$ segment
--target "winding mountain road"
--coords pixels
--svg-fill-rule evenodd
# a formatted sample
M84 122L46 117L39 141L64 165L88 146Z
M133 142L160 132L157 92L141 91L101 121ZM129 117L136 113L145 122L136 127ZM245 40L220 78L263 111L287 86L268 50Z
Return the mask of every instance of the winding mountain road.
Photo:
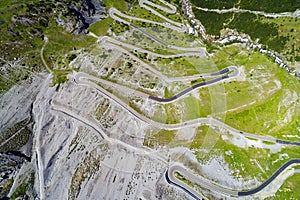
M287 145L294 146L300 146L300 142L293 142L277 139L270 136L263 136L247 133L236 129L224 123L213 118L200 118L176 124L166 124L154 121L139 113L124 102L94 82L99 82L103 84L115 87L127 93L133 93L143 98L161 103L171 103L183 97L187 94L201 87L206 87L229 79L238 76L239 72L237 68L232 66L224 69L218 72L189 76L190 77L168 77L144 62L124 48L126 48L145 53L153 56L169 58L178 56L180 54L172 55L160 55L114 39L109 37L97 37L105 48L114 48L129 56L134 60L138 62L146 69L150 71L155 75L167 82L178 81L187 81L199 78L208 78L217 76L217 78L202 82L194 85L186 89L174 96L169 98L163 98L150 96L142 92L101 79L82 73L76 73L75 78L76 82L94 88L116 103L137 118L147 123L159 128L169 130L175 130L203 125L213 126L228 130L234 135L241 137L247 137L263 141L275 143L283 146ZM192 188L176 178L174 174L178 172L192 182L198 184L202 187L212 191L233 197L240 197L252 195L261 191L272 182L287 169L293 165L300 164L300 159L294 159L289 161L282 166L267 180L256 188L246 191L237 191L219 185L201 176L197 176L184 167L179 165L174 165L170 166L165 174L167 182L181 188L195 199L203 199L204 197ZM152 40L165 47L188 52L180 55L185 56L206 56L205 48L186 48L169 45L153 36L141 28L124 19L139 21L158 25L175 30L182 33L186 30L186 26L180 23L170 20L152 8L154 7L168 13L172 14L176 13L176 7L162 0L159 0L166 5L166 7L155 4L147 0L140 0L139 5L144 8L170 23L162 23L126 15L115 8L109 9L109 15L114 19L120 22L128 25L139 31ZM247 12L249 11L232 9L230 10L215 10L215 12L223 13L226 12ZM60 107L60 111L72 115L72 114ZM96 125L90 122L86 122L95 127ZM263 13L255 13L260 14L266 15ZM298 18L298 10L296 13ZM81 118L77 116L78 120ZM287 14L281 14L284 16Z
M185 32L186 28L185 26L180 27L172 25L173 24L162 22L158 22L141 18L133 17L125 14L118 10L119 9L114 8L110 8L109 11L109 16L118 21L122 23L126 24L130 26L132 25L131 23L123 19L124 18L128 19L129 20L138 21L153 24L161 26L172 29L179 32Z
M218 72L199 74L192 75L190 76L172 77L168 77L162 73L140 59L139 58L120 46L121 45L117 45L109 43L106 43L101 45L105 48L111 49L115 49L127 55L132 59L137 62L141 64L139 65L143 67L147 70L151 71L154 75L158 77L162 80L168 83L174 82L178 81L185 82L201 78L208 78L216 76L221 75L230 71L233 71L228 78L233 78L239 75L238 69L234 66L230 66ZM185 54L181 54L177 55L175 54L173 55L166 55L163 57L167 58L171 58L185 56ZM202 55L197 53L193 54L194 53L190 53L189 56L202 57ZM152 54L151 52L148 52L149 56L150 55L158 56L156 54Z

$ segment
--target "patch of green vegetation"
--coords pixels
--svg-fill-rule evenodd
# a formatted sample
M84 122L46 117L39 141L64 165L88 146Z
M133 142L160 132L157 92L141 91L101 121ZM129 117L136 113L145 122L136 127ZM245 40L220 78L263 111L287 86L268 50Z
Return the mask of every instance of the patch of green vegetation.
M297 21L299 19L290 17L278 18L270 18L263 16L257 15L250 13L226 13L220 14L215 12L209 11L205 11L194 9L195 17L200 20L206 29L206 33L212 35L220 35L222 30L226 28L232 29L236 29L240 33L245 33L249 35L254 40L259 39L259 43L263 44L266 48L282 53L292 62L300 60L300 48L297 42L296 38L298 38L300 31L297 31L299 28Z
M101 158L98 153L98 156L97 154L97 147L90 152L86 152L87 154L82 162L76 166L76 170L73 175L72 178L70 186L68 195L68 199L77 199L78 196L81 190L82 184L86 181L90 180L93 176L93 175L99 171Z
M152 2L156 4L157 5L168 8L164 3L159 0L149 0ZM147 6L152 7L151 5L147 4L146 3ZM154 8L154 7L153 6L153 8Z
M217 9L227 9L232 8L240 1L236 0L229 0L225 1L221 0L191 0L191 3L196 6L204 8Z
M60 70L64 70L69 68L70 63L76 59L77 57L77 53L71 51L60 59L56 61L56 65L55 69ZM74 68L74 70L78 70L78 68Z
M13 181L13 179L9 179L5 181L1 184L0 185L0 199L1 199L7 196L13 184L14 179Z
M214 72L218 70L218 69L215 65L214 61L209 57L189 57L188 59L189 63L191 63L197 71L197 74L201 74Z
M20 63L16 66L13 67L9 66L7 71L0 71L0 94L6 91L16 84L23 80L27 79L32 71L41 69L41 63L34 58L39 58L39 49L42 45L42 41L40 36L40 32L39 28L41 21L37 21L29 26L25 23L25 25L21 24L18 17L19 16L24 14L28 8L27 2L23 1L14 2L5 0L0 2L0 28L1 32L0 37L0 50L1 54L0 61L0 66L6 65L6 62L13 62L17 59L22 58Z
M182 4L181 0L169 0L168 2L173 5L176 6L178 7L176 8L180 8L181 2Z
M154 48L153 51L155 53L165 55L170 55L174 53L174 52L171 51L173 50L161 48Z
M212 103L211 98L210 91L208 87L204 87L206 88L200 88L199 91L199 98L200 116L205 117L206 117L212 113Z
M194 184L183 176L183 175L178 172L174 172L176 173L174 174L176 178L188 185L192 187L194 186Z
M133 7L133 9L129 11L129 13L130 15L135 17L149 20L159 22L165 22L164 20L151 12L145 9L138 6L134 6L136 7Z
M151 25L147 26L146 27L146 32L147 32L151 35L167 44L181 47L185 47L190 48L192 44L193 45L198 47L200 45L194 42L196 38L194 36L190 34L189 35L184 33L178 32L169 28L164 27L159 25Z
M110 27L112 32L113 32L118 35L123 34L121 33L125 33L124 32L129 30L129 26L126 24L124 24L120 22L115 20L111 25Z
M270 98L265 102L255 105L248 109L241 111L229 113L226 116L226 123L238 129L246 131L252 133L262 135L266 134L275 127L277 126L277 120L283 120L286 114L287 108L283 109L278 114L278 105L283 97L283 90L277 92Z
M184 98L185 107L184 114L184 118L183 120L185 121L194 119L202 117L201 116L200 109L201 109L199 104L199 100L192 96L187 96L189 97Z
M296 61L300 62L300 45L298 41L298 38L300 38L300 27L299 20L298 18L288 17L281 17L277 18L264 18L261 20L265 23L274 23L278 25L278 32L279 32L278 36L282 37L287 38L287 39L286 43L282 52L285 57L286 58L290 61L292 62Z
M279 137L283 134L294 133L297 128L297 123L299 123L299 119L295 116L299 115L299 108L298 104L291 99L293 94L299 93L299 82L294 78L290 76L280 68L276 67L270 67L272 66L267 67L265 72L262 74L267 74L271 75L274 80L280 81L281 85L281 89L274 94L270 96L265 96L269 98L265 101L256 104L252 108L230 115L232 114L227 115L228 117L230 116L240 123L238 126L243 127L248 131L252 131L259 130L266 134L272 134L275 136ZM241 115L247 115L247 119L245 118L244 120L248 120L247 123L241 119ZM282 101L290 102L288 103L282 104ZM266 85L266 89L268 89L268 85ZM288 119L287 116L291 116ZM245 126L246 123L249 126Z
M26 127L21 128L15 135L8 139L6 143L3 144L0 148L0 152L15 151L17 151L28 142L29 138L30 138L31 132L30 128L26 126Z
M31 134L30 128L28 124L29 123L29 119L25 119L20 122L9 128L8 128L0 133L0 141L3 141L2 145L0 147L0 152L14 151L18 151L22 146L26 144Z
M276 51L282 51L289 37L279 35L278 28L279 28L277 24L272 22L264 23L266 17L260 16L250 13L225 13L221 14L214 12L195 9L194 11L196 18L200 20L206 29L206 33L212 35L220 35L221 31L226 28L235 29L240 33L245 33L249 35L254 40L258 39L261 44L265 45L269 48Z
M299 107L297 103L293 104L292 95L293 94L299 93L299 83L296 79L292 77L282 69L275 65L268 57L257 52L249 52L238 46L231 46L222 48L222 51L217 51L212 58L212 59L218 68L224 67L230 65L244 65L244 72L247 78L247 81L231 81L224 84L226 95L227 110L234 109L228 113L226 121L231 125L235 126L237 129L244 130L248 132L254 132L260 130L260 134L270 134L277 138L286 139L281 136L284 135L297 134L297 127L299 126L300 120L297 116L299 116ZM291 102L283 106L282 102ZM289 138L289 140L296 140L296 138ZM286 116L290 116L285 122ZM221 62L223 61L227 64L225 65ZM201 107L205 108L205 105L201 105ZM242 119L241 114L245 117ZM227 119L231 116L231 120ZM234 125L234 123L238 123L238 125ZM292 108L296 105L295 109Z
M97 120L100 120L106 110L109 108L110 104L109 100L107 99L103 99L98 105L95 112L95 116Z
M205 163L214 157L223 156L230 169L234 170L233 171L232 175L236 177L243 177L247 179L252 179L255 177L262 182L269 178L278 168L288 161L287 159L277 159L281 157L280 155L287 154L289 157L289 159L297 158L299 157L298 153L299 147L287 147L283 149L277 153L272 153L267 149L251 148L253 147L244 148L240 148L232 144L227 141L224 141L219 133L214 134L213 140L210 136L212 132L208 131L211 130L208 126L202 126L198 128L198 132L189 146L194 151L197 158L200 163ZM210 141L214 143L213 148L205 143ZM228 134L229 140L231 140L231 136ZM295 191L296 194L299 191Z
M32 69L26 69L25 67L19 66L16 68L10 68L7 72L3 71L0 71L0 94L1 94L8 90L14 85L24 80L29 80L28 77L30 76L31 70Z
M291 12L295 11L295 10L299 9L300 5L300 1L288 0L283 1L279 0L253 0L249 1L245 0L241 0L239 4L240 8L245 9L256 11L259 10L259 11L263 11L269 13Z
M300 111L296 111L296 116L293 118L291 119L293 120L286 125L282 127L280 126L274 130L273 134L276 138L286 140L299 142L299 138L295 137L291 137L289 138L283 137L283 135L298 136L299 136L299 131L297 132L300 126L300 117L299 113Z
M106 18L101 20L96 22L96 23L93 24L87 29L91 32L97 35L98 36L102 36L107 35L107 32L114 20L110 17L108 17Z
M68 80L67 75L72 72L68 65L72 60L76 58L76 54L67 54L73 50L84 49L88 50L92 47L96 40L95 38L83 35L75 35L71 33L65 32L61 27L57 27L54 22L49 24L49 29L45 30L45 33L49 39L49 42L46 46L44 50L44 57L46 62L50 69L53 74L52 84L53 86L57 84L57 90L59 89L60 85ZM62 61L57 60L64 60L64 64L62 66ZM54 67L57 66L57 68ZM63 56L66 55L68 56Z
M274 197L265 198L268 200L276 200L285 199L296 200L300 198L300 196L299 192L297 192L300 187L300 174L298 173L299 174L295 174L287 179L285 181L283 184L276 193L276 196Z
M78 49L88 47L95 42L94 38L89 37L82 35L81 36L68 33L56 24L56 18L58 13L62 13L62 18L67 23L71 21L75 21L75 17L69 9L68 5L80 6L76 0L61 0L59 5L51 1L23 1L7 1L1 2L0 11L0 28L2 33L0 36L0 51L4 53L1 56L0 66L4 65L6 60L9 62L21 59L21 61L16 69L9 68L6 72L1 72L1 76L5 77L0 82L0 91L3 92L7 91L11 86L29 77L29 74L33 72L38 72L44 69L42 61L40 57L40 51L44 43L45 34L49 39L49 43L45 50L46 60L50 67L52 68L55 61L72 49L76 48ZM13 80L8 82L7 79Z
M168 88L166 87L165 86L164 93L164 98L168 98L173 96L174 94L170 92Z
M66 54L73 50L84 49L90 49L96 41L96 39L92 37L83 35L75 35L71 33L65 32L62 28L57 26L55 22L51 22L50 24L49 22L49 29L45 30L45 34L48 38L49 42L46 46L44 50L44 57L47 63L50 68L54 68L56 61L63 57Z
M155 53L162 54L169 54L182 53L182 51L175 50L170 48L166 48L166 47L152 40L139 31L135 30L136 29L131 29L129 33L125 35L127 42L128 43L146 50L151 51Z
M176 113L178 110L178 108L172 104L165 104L164 106L166 114L166 119L165 123L168 124L174 124L179 123L179 119L180 120L178 115Z
M283 36L279 36L278 33L278 25L274 23L264 23L263 21L266 17L259 16L249 13L238 13L240 14L236 14L234 18L229 25L229 28L236 29L241 33L245 33L250 35L253 40L254 40L258 38L260 43L265 45L269 48L276 51L282 51L286 42L288 38ZM245 24L245 20L247 20L247 25Z
M193 58L188 58L182 57L180 58L157 58L156 64L154 66L168 76L172 77L181 76L185 76L192 75L200 73L199 72L195 67L189 60Z
M209 128L209 126L199 126L197 129L196 134L193 140L189 145L190 149L200 149L206 136L207 132Z
M104 2L103 2L106 9L107 10L108 10L113 7L114 8L115 8L121 11L121 12L125 12L128 11L128 5L126 1L124 0L104 0Z
M200 79L195 79L191 81L190 80L191 85L197 85L195 84L203 82L206 80L203 78L198 78Z
M221 14L215 12L198 10L199 9L194 9L193 11L195 15L196 18L201 21L201 22L204 26L206 30L206 33L212 35L220 35L220 31L224 28L224 24L228 21L232 15L231 13L227 13Z
M268 145L272 145L277 144L275 142L265 141L263 141L263 143Z
M223 140L219 140L216 146L221 147L220 150L225 152L230 150L231 154L229 155L223 154L226 161L232 169L240 170L238 173L244 177L256 177L262 181L266 180L278 169L288 160L284 159L278 159L280 156L280 154L285 154L289 155L289 159L296 158L300 157L298 152L299 148L298 147L294 147L282 149L279 153L270 154L269 150L260 149L254 148L242 149L230 144L225 143Z
M227 110L234 109L241 107L241 109L244 109L244 107L251 106L252 102L253 103L260 100L258 100L258 96L261 92L261 90L256 87L255 88L255 83L250 81L241 82L237 82L233 81L233 82L224 83L224 87L226 91L226 100ZM237 96L239 97L237 101Z
M10 199L14 199L13 200L21 196L27 195L26 194L26 192L28 188L28 184L26 183L22 183L15 191L11 197L10 198Z
M210 127L205 125L206 126L199 126L198 128L195 136L189 145L190 149L192 149L198 161L202 164L206 164L212 159L220 155L218 148L216 148L217 143L221 138L220 139L220 134Z
M208 53L213 53L217 50L219 49L217 45L213 44L212 42L208 40L204 40L203 42L204 42L206 49Z
M238 58L237 60L238 51L241 50L240 47L237 47L233 45L232 46L224 47L219 49L215 51L214 56L210 58L215 65L214 69L216 68L220 70L231 65L235 65L239 63L236 62L240 60Z
M13 200L19 198L17 197L22 197L27 196L26 193L30 186L32 188L34 183L35 175L34 177L34 172L31 172L30 176L28 180L23 182L14 192L10 198L11 199Z
M249 139L247 140L258 141L258 139L249 137L246 136L245 138ZM262 141L267 143L264 144L272 144L267 141Z
M114 18L108 17L106 18L96 22L89 27L88 30L98 36L101 36L108 35L108 32L106 32L110 29L113 32L118 35L119 34L129 30L129 26L113 19Z
M73 71L70 69L63 70L55 69L51 71L53 72L52 86L57 85L56 90L58 91L60 87L60 85L67 81L68 80L67 75Z
M132 22L130 23L142 29L149 28L151 28L153 26L158 26L154 24L153 23L140 21L136 20L129 21ZM128 20L124 18L126 21Z
M134 6L139 4L139 0L125 0L125 3L126 1L129 5Z
M147 4L147 6L151 7L151 8L159 13L164 16L176 22L183 23L185 20L182 14L183 14L180 7L180 4L172 4L177 7L177 12L174 14L170 14L160 10L160 9L157 8ZM167 6L158 0L153 0L155 1L151 1L154 3L161 6L165 7Z
M11 5L11 0L2 0L0 3L0 8L5 7Z
M38 1L27 2L23 1L14 2L10 1L4 1L5 3L2 2L0 8L0 27L1 31L0 40L0 50L2 53L1 57L5 60L11 61L17 58L23 57L23 62L20 64L22 65L26 63L30 68L39 69L42 67L34 58L39 56L39 48L43 45L42 36L42 32L46 25L45 20L48 16L47 12L43 18L39 18L33 14L39 14L39 11L37 12L34 5L40 6ZM42 13L43 10L48 8L48 4L40 7ZM32 16L27 13L28 9L32 9ZM29 18L32 22L24 22ZM1 61L0 64L4 64Z
M155 133L147 133L144 139L144 141L143 145L153 148L154 148L161 145L161 146L168 145L172 142L176 135L176 131L161 130Z
M300 7L300 2L292 0L287 0L283 1L279 0L250 0L252 1L244 0L239 0L241 1L235 0L222 1L220 0L191 0L192 4L199 7L213 9L229 9L235 7L239 7L240 9L244 9L254 11L261 11L269 13L291 12L295 11L296 10Z

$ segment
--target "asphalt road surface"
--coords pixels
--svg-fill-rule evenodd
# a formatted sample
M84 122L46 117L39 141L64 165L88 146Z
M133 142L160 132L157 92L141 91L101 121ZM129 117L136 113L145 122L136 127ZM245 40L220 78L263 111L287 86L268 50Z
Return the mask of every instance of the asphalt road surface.
M265 188L268 185L280 174L288 167L293 164L300 164L300 159L294 159L289 161L279 168L270 178L259 186L253 189L246 191L238 192L238 196L246 196L254 194L259 192Z
M227 75L223 75L225 76L219 77L217 78L212 80L201 82L190 87L177 94L176 95L169 98L162 98L151 96L149 96L149 99L162 103L169 103L174 101L182 97L188 93L192 91L202 87L205 86L211 85L215 83L219 82L228 78L230 77Z

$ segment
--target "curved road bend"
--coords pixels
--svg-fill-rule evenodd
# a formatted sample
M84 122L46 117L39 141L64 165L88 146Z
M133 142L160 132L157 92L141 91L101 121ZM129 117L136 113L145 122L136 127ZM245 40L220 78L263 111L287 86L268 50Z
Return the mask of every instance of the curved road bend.
M298 158L294 159L287 162L283 165L267 180L256 188L246 191L242 191L238 192L231 189L225 188L201 176L197 176L190 172L186 169L183 167L179 165L172 165L165 174L166 178L167 181L179 187L196 199L194 193L190 193L192 188L176 178L174 175L175 172L179 172L181 174L186 178L192 182L199 184L200 186L209 190L224 194L230 196L235 196L235 197L239 196L239 197L252 195L257 193L264 189L267 186L277 177L285 170L292 165L296 164L300 164L300 159ZM298 173L297 171L294 173Z
M149 11L168 22L176 26L181 27L185 27L185 25L181 23L177 22L174 21L166 17L150 7L145 4L147 4L153 7L155 7L169 14L175 14L177 10L176 7L166 2L160 1L162 2L171 9L166 9L168 8L152 3L151 1L145 0L140 0L139 3L140 7L144 8Z
M147 70L151 72L162 80L168 83L178 81L189 81L200 78L205 77L210 77L210 74L200 74L189 76L176 77L172 77L170 78L165 75L148 64L143 61L133 54L121 47L117 45L110 43L106 43L106 44L102 46L105 48L112 48L116 49L121 52L125 54L135 61L136 61L143 67Z
M276 177L282 173L285 169L294 164L300 164L300 159L294 159L287 162L278 169L269 179L256 188L246 191L238 192L238 196L246 196L254 194L260 192L262 190L273 181Z
M238 69L234 66L230 66L224 69L217 72L209 73L199 74L188 76L176 77L172 77L170 78L163 74L159 71L155 69L143 61L141 60L136 56L129 52L123 48L117 45L109 43L105 43L107 44L103 47L106 48L112 48L116 49L121 52L127 55L133 59L134 60L140 63L145 69L150 71L156 76L169 83L171 82L180 81L189 81L194 80L200 78L205 78L212 77L224 74L230 71L233 71L230 76L230 77L234 77L238 75L239 73Z
M200 52L198 47L197 51L193 51L193 49L189 49L187 52L183 53L169 54L170 55L164 54L160 54L150 51L146 50L131 44L123 42L107 36L101 36L99 37L94 34L93 34L90 32L91 35L96 38L101 42L99 43L105 44L106 40L107 41L113 44L117 45L121 47L125 47L138 52L146 53L153 56L163 58L169 58L188 57L205 57L207 56L205 50L205 48L202 48L202 52L201 50Z
M127 21L119 17L121 17L126 18L130 20L139 21L152 24L159 25L168 28L172 29L178 32L184 32L186 28L182 27L175 26L171 24L158 22L145 19L141 18L133 17L125 14L118 10L119 9L114 8L110 8L109 10L109 14L112 18L125 24L129 25L131 24Z
M143 4L147 4L153 7L155 7L169 14L175 14L177 10L176 6L173 5L165 1L158 0L163 3L168 7L166 7L159 5L147 0L140 0L139 3L139 4L141 7L145 5Z
M204 48L196 48L198 47L192 48L187 48L170 45L166 44L163 42L162 42L148 33L142 29L134 25L127 21L116 16L115 14L117 14L123 17L134 20L135 18L125 15L118 10L114 8L111 8L109 11L109 15L114 19L128 25L133 27L144 34L151 39L156 42L166 47L178 50L185 51L198 51L202 52ZM166 25L168 24L164 23L153 22L149 20L142 20L140 18L136 18L141 20L138 20L141 21L142 21L164 26L164 27L173 29L179 32L183 32L186 30L177 30L178 28L171 25Z
M173 165L171 166L170 166L166 174L166 176L171 182L177 184L175 185L179 185L180 188L185 188L185 191L191 191L193 188L187 185L183 182L177 179L174 174L177 172L184 176L186 179L192 182L197 184L202 187L211 191L213 191L230 196L238 196L238 192L221 186L217 184L212 181L201 176L197 176L192 173L186 168L180 165Z
M163 98L151 96L149 96L149 99L156 101L160 103L171 103L183 97L187 94L199 88L210 85L214 83L216 83L220 81L228 78L228 76L224 76L205 82L206 81L197 84L188 88L173 96L169 98Z
M202 87L206 87L217 83L230 78L235 77L233 76L228 75L224 75L222 76L208 81L204 81L196 84L188 88L173 96L169 98L163 98L151 96L149 96L149 99L156 101L160 103L170 103L182 98L187 94L193 91Z
M168 183L175 186L180 188L195 199L198 200L203 200L204 198L201 194L195 191L195 190L184 183L176 179L172 181L169 179L168 172L169 171L168 169L165 173L165 177L167 182Z

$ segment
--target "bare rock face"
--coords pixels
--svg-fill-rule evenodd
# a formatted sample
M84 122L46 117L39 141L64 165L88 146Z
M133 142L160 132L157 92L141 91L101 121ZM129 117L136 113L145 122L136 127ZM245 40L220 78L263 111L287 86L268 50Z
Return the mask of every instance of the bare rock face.
M21 167L23 163L26 159L27 158L20 153L19 152L19 156L17 153L6 153L4 154L0 153L0 183L1 183L11 176L14 173Z
M60 8L68 8L65 10L66 9L60 9L57 11L58 15L56 19L57 23L67 30L68 31L74 33L74 34L87 33L87 29L89 25L97 21L101 18L102 18L105 11L104 7L102 7L102 1L98 0L90 1L92 0L81 0L79 4L78 2L64 3L60 2L56 3L63 6Z
M8 194L12 185L13 181L20 170L25 163L30 163L32 154L33 136L32 130L34 123L32 117L32 105L39 91L42 80L41 76L33 76L30 80L24 81L22 84L13 86L10 90L1 96L0 103L1 108L0 111L1 118L0 123L0 192L0 199L5 198Z

